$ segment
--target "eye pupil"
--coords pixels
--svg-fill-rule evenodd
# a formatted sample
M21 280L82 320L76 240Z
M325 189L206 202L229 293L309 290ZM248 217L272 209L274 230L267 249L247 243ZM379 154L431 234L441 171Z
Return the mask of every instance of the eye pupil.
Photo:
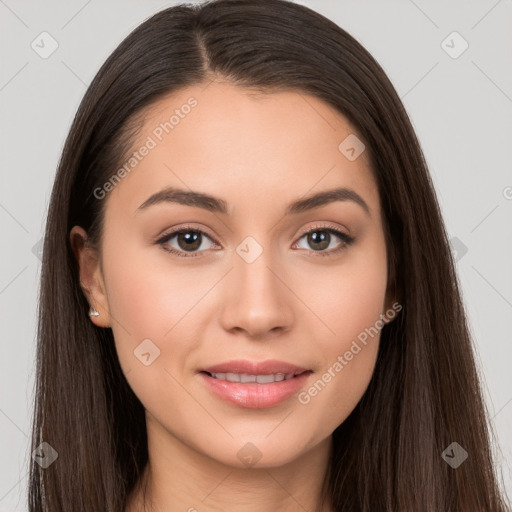
M326 231L313 231L308 236L308 243L310 243L314 250L323 250L329 246L330 238L330 233ZM315 244L320 244L320 247L315 248Z
M180 248L188 251L192 251L198 249L201 244L201 234L197 232L189 231L185 231L178 234L178 244ZM183 246L182 244L183 240L185 242Z

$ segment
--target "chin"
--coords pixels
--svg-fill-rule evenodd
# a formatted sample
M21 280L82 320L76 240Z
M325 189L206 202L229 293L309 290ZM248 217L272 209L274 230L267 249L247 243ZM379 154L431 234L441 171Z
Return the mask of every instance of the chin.
M260 469L280 467L294 462L304 454L317 443L311 443L311 446L306 446L305 438L299 439L284 432L278 433L271 430L262 435L246 435L241 438L236 438L229 441L230 447L219 447L219 451L213 450L211 445L207 454L219 462L228 466L235 467L241 469L249 469L251 468Z

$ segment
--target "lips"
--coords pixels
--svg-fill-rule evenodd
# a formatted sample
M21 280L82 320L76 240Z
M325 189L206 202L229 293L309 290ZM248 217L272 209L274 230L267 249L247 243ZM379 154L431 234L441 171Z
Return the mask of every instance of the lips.
M308 381L313 371L293 364L275 360L259 362L244 360L236 360L207 367L198 372L202 381L212 393L223 400L240 407L258 409L272 407L284 402L300 391Z

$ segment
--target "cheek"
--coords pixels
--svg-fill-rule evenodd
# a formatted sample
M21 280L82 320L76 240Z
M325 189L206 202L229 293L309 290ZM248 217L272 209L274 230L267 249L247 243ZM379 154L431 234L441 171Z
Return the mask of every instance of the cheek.
M153 348L154 352L159 355L151 367L159 367L165 359L169 365L168 352L169 340L179 336L180 328L190 319L188 315L193 314L193 309L207 290L206 284L197 273L184 271L182 267L170 263L163 250L158 247L141 247L139 241L130 241L128 236L111 238L104 248L104 271L112 328L121 365L127 374L133 368L140 370L141 363L134 353L142 342L149 339L158 348ZM180 348L184 343L173 343L173 357L179 354ZM146 343L150 349L153 345Z
M382 237L371 235L358 245L349 248L338 264L318 270L304 270L304 275L310 275L309 279L302 281L302 296L308 297L307 303L323 322L324 326L319 326L324 335L326 353L335 346L342 349L347 340L357 336L364 328L372 325L384 311L384 302L387 283L387 264L385 242Z
M308 410L310 418L321 418L331 432L352 412L364 393L372 377L378 352L380 335L383 325L380 315L385 313L384 302L387 283L386 255L384 241L376 238L376 243L354 252L347 264L340 266L337 272L328 279L316 281L323 291L313 296L309 304L313 311L318 311L321 322L318 330L324 334L316 337L317 354L321 354L322 368L318 370L316 377L298 398L299 402Z
M197 332L192 332L185 328L194 325L194 308L208 289L207 284L196 274L165 262L165 256L148 264L148 247L138 251L132 247L123 252L120 246L110 253L110 259L105 258L105 273L108 277L107 285L109 306L112 318L112 327L116 349L121 367L132 390L148 410L159 411L165 410L169 403L180 403L180 409L185 415L188 408L197 413L191 400L187 400L180 385L183 364L200 339Z

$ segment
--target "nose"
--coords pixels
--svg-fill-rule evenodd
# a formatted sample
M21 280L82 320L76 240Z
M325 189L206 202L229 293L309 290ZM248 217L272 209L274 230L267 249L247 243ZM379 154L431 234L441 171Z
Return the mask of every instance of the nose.
M263 250L262 254L254 261L249 263L235 253L234 258L234 267L225 280L221 316L222 327L227 331L234 333L245 333L247 337L258 339L267 339L283 333L291 329L295 315L294 304L300 304L287 282L287 273L270 260L270 251Z

